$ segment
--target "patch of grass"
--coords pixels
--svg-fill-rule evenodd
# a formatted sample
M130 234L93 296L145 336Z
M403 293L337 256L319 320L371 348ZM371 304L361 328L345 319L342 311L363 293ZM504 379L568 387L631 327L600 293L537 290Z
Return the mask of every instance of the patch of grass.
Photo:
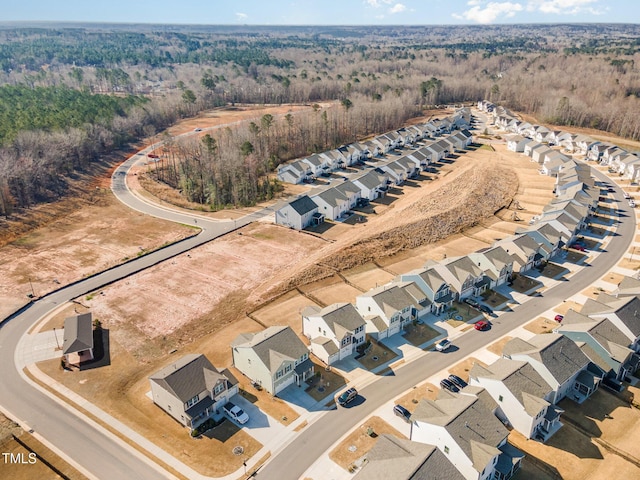
M505 304L510 300L508 298L493 290L488 290L483 292L482 296L485 303L489 304L494 309L499 306Z
M440 333L426 324L417 323L408 325L405 329L404 338L412 344L418 346L430 341L440 335Z
M316 364L315 369L316 373L305 390L305 392L317 401L319 401L346 385L345 379L340 375L332 370L328 371L322 366Z
M367 370L372 370L381 365L388 362L397 356L394 352L381 343L376 343L372 342L371 347L366 355L357 359L357 361L363 365Z
M95 293L91 293L91 294L86 295L85 299L88 301L90 301L94 298L96 294Z

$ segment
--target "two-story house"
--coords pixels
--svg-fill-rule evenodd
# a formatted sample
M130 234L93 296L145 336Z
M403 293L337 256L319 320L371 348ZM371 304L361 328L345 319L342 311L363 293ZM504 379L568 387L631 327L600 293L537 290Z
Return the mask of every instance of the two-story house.
M403 282L413 282L424 292L429 302L429 311L437 315L441 313L452 306L454 300L454 296L450 286L436 270L434 267L428 267L411 271L405 274L400 275L399 279Z
M319 208L306 194L299 198L285 205L275 212L275 219L276 223L285 226L299 230L312 226L318 225L324 222L324 215L318 212Z
M580 404L593 393L599 386L600 382L604 376L604 372L592 362L571 339L559 334L552 333L537 335L526 341L515 337L505 344L503 351L503 357L514 360L528 362L553 389L554 393L550 402L556 404L566 396Z
M411 416L411 425L410 440L435 445L450 461L467 480L486 480L493 479L508 480L518 471L524 454L507 442L509 431L479 398L471 395L457 394L442 391L436 400L422 399Z
M280 326L272 326L260 332L240 334L231 344L234 366L253 382L263 387L266 391L275 396L290 385L295 384L299 386L313 375L314 367L309 357L309 350L290 327Z
M302 332L310 341L310 351L326 364L330 365L355 353L356 347L365 341L366 322L351 303L336 303L323 308L309 307L302 310Z
M489 279L489 288L493 289L507 282L510 278L513 271L513 266L514 262L512 256L507 253L501 246L495 246L468 254L468 258L472 261L482 270L485 277Z
M540 440L544 442L554 434L562 425L560 418L562 410L552 404L554 390L529 363L503 358L486 367L475 363L470 372L470 385L482 386L492 397L498 405L496 415L501 421L506 422L527 438Z
M390 283L379 287L375 288L356 297L356 309L366 321L366 331L378 340L392 336L402 331L406 323L416 320L423 307L406 290L402 288L402 284Z
M168 414L183 425L193 430L209 418L221 416L221 408L232 397L238 393L238 383L234 376L227 370L220 371L214 367L208 359L202 354L188 354L160 370L149 377L153 401Z

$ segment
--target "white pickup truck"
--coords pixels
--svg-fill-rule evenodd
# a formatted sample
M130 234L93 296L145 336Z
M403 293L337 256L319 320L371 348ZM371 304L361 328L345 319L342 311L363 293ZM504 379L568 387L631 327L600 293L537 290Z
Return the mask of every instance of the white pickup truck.
M227 402L223 407L224 413L231 419L236 421L241 424L246 424L249 418L248 414L241 409L241 408L230 402Z

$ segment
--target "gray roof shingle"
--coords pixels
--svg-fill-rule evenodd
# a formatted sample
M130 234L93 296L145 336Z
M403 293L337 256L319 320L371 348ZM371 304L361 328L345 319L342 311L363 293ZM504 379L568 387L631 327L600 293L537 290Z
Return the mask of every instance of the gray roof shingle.
M94 347L93 336L92 313L87 313L66 318L64 323L63 344L63 354L75 353L91 349Z
M247 333L239 335L231 344L232 348L252 348L256 354L271 373L274 374L280 367L285 360L294 361L298 359L303 355L308 352L308 349L291 328L287 326L271 326L264 330L255 334Z

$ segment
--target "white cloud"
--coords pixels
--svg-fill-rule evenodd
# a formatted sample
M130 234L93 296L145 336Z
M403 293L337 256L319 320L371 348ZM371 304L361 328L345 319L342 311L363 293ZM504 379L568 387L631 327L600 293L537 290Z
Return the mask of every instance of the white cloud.
M400 3L398 3L389 9L389 13L393 14L400 13L406 10L407 8L406 6Z
M235 13L236 16L238 21L240 21L245 19L249 16L247 14L243 13Z
M388 5L392 4L394 0L365 0L365 3L372 7L377 8L384 6L385 4Z
M518 12L522 11L524 8L520 3L504 2L486 2L482 0L471 0L466 3L472 8L465 11L461 14L452 14L455 18L468 20L483 24L488 24L493 22L499 18L511 18Z
M585 12L597 15L604 12L594 7L599 3L599 0L529 0L527 4L527 11L539 11L546 14L551 14L574 15L580 13Z

